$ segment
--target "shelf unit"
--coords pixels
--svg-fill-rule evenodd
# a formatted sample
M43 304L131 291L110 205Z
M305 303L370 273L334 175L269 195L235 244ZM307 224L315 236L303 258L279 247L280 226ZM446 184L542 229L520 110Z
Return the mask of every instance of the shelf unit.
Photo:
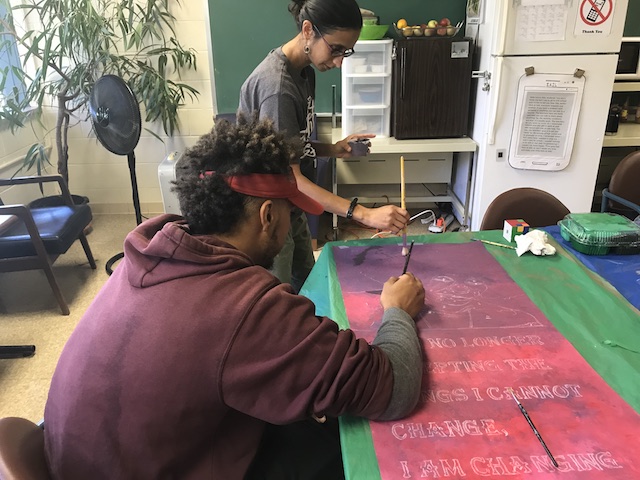
M603 147L640 147L640 123L626 122L628 123L621 123L616 135L605 136L603 142ZM618 81L614 83L613 92L640 92L640 82L624 81Z
M600 211L601 200L602 196L602 189L608 185L612 174L616 167L623 157L632 152L636 149L640 149L640 123L630 122L620 123L616 135L605 135L603 141L603 147L596 182L592 207L592 211ZM614 82L612 93L623 92L640 92L640 82L634 81L619 81Z
M406 204L446 202L453 203L463 214L462 224L466 224L468 216L471 184L471 167L466 178L466 199L463 204L452 190L451 181L453 173L453 155L464 152L471 154L477 150L477 143L470 138L453 138L410 140L399 140L393 137L377 137L371 140L371 153L363 157L336 158L333 179L333 193L346 198L357 197L361 203L366 204L400 203L400 155L405 157L405 174L407 190ZM332 143L342 140L342 130L337 128L332 130ZM425 195L423 184L427 184L439 188L437 192ZM334 239L337 229L337 216L333 215ZM385 195L379 195L380 186L384 187Z

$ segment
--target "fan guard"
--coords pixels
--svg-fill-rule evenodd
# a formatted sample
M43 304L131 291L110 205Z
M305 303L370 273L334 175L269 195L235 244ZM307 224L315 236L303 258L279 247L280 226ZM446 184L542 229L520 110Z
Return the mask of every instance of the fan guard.
M89 103L90 113L94 129L101 144L112 153L120 155L127 155L133 151L139 141L141 130L141 118L140 109L135 95L126 83L120 78L114 75L105 75L96 81L90 96Z
M100 143L109 151L118 155L127 155L131 181L133 202L137 224L142 223L142 218L135 169L135 159L134 150L139 140L141 132L141 118L140 109L134 93L120 77L113 75L104 75L95 82L89 100L89 111L92 122L93 128ZM121 253L113 257L107 262L106 268L108 275L112 273L111 266L125 255Z

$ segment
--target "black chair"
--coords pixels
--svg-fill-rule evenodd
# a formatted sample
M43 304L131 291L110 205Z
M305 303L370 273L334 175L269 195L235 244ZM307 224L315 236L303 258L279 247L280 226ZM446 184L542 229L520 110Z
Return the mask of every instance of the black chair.
M608 212L617 213L627 217L633 219L640 215L640 150L628 155L619 163L612 174L608 188L603 189L602 194L601 212Z
M44 431L42 427L26 419L18 417L6 417L0 419L0 479L13 480L52 480L47 467L45 452Z
M0 187L18 185L57 182L62 193L63 205L51 207L34 208L24 205L0 205L0 215L15 215L18 219L0 233L0 272L11 272L35 269L43 269L63 314L67 315L71 313L54 275L52 266L58 256L65 253L76 240L80 240L91 268L95 269L96 265L84 231L93 218L89 204L74 205L66 183L60 175L46 176L18 177L10 179L0 179Z
M502 230L506 219L523 219L533 228L554 225L570 212L564 204L554 196L544 191L535 188L523 187L506 191L496 197L487 208L481 223L480 230Z

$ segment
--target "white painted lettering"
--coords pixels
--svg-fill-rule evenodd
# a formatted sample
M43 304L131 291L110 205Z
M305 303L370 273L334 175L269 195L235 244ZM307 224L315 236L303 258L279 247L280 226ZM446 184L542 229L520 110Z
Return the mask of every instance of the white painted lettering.
M400 441L438 437L443 438L449 438L471 436L480 436L484 435L491 436L509 434L504 430L498 430L493 419L451 419L440 422L416 423L396 423L391 426L391 433L395 439Z
M523 473L530 473L532 472L531 468L527 462L518 456L510 456L507 461L501 457L490 458L477 457L471 458L471 467L477 475L488 477L489 476L506 476L517 475Z
M479 389L476 387L474 387L470 390L472 390L475 396L477 401L483 401L482 397L480 395Z
M451 465L447 459L440 459L440 463L443 471L444 476L460 476L464 477L466 474L463 469L458 459L453 459L453 465Z
M422 461L420 465L421 474L421 478L439 478L440 476L438 468L436 464L432 460Z
M411 475L408 467L408 463L406 461L402 461L400 462L403 472L403 477L401 478L411 478Z

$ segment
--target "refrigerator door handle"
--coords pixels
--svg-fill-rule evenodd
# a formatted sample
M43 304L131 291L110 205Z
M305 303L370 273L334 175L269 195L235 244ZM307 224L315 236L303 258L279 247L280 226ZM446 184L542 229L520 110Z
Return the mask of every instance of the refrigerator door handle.
M492 91L490 99L489 110L489 121L487 143L492 146L495 142L495 134L499 105L499 97L501 93L501 84L502 70L504 58L502 57L495 57L495 68L494 75L492 75L493 84L491 90Z
M490 81L491 77L491 73L485 70L486 71L472 71L472 72L471 78L474 79L483 78L484 80L483 86L482 89L484 91L489 91L491 87Z

